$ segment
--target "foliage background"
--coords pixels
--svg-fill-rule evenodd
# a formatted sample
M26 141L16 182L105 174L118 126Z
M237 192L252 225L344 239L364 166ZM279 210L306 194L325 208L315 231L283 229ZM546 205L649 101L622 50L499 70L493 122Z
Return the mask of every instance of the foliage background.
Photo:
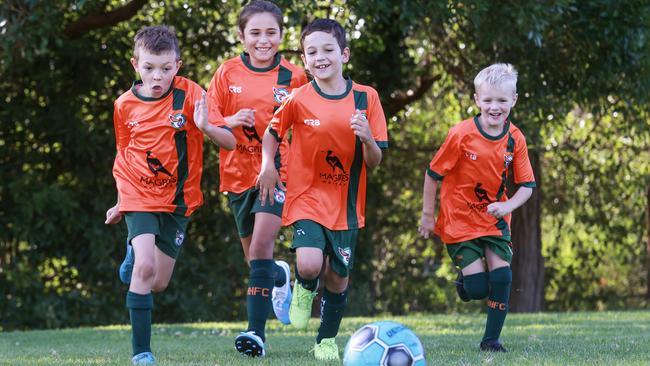
M530 310L599 310L649 307L648 217L650 158L649 64L650 6L646 1L548 1L516 3L486 1L298 1L276 1L286 12L285 54L299 64L298 40L300 28L314 17L333 17L347 28L353 57L346 70L356 81L374 86L380 92L389 123L390 145L380 168L371 174L368 187L367 228L361 234L348 314L480 311L481 304L459 304L450 283L456 277L441 243L417 239L415 230L419 217L423 171L451 125L477 112L472 100L473 77L478 70L495 61L513 62L519 70L519 100L513 118L526 134L540 187L520 220L539 228L539 238L525 230L532 243L519 246L538 250L542 273L515 272L519 277L534 276L540 283L533 289L516 286L515 291L541 293L540 305ZM66 1L6 0L0 4L0 284L0 325L2 329L63 327L127 322L124 300L126 290L115 274L124 253L125 225L104 226L104 213L115 201L114 182L110 173L115 152L112 119L112 101L130 86L135 76L129 62L134 34L141 26L163 23L176 27L183 52L183 74L206 87L218 64L242 51L236 36L236 17L243 2L234 0L166 1ZM218 160L214 147L206 145L203 187L206 203L194 216L188 241L169 289L156 297L155 322L176 322L245 319L246 268L225 198L218 193ZM289 259L287 232L283 232L277 246L277 256Z

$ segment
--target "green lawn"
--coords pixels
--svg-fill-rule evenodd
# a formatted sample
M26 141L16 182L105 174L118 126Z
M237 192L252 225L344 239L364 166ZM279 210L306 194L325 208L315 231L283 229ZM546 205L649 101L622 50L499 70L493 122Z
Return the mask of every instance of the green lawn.
M477 351L485 315L417 315L406 317L344 318L341 331L337 340L342 353L346 342L355 329L366 323L381 319L389 319L404 323L418 334L425 348L427 365L650 365L650 311L631 311L627 312L520 314L512 314L508 317L501 341L512 351L507 354L488 354ZM317 325L316 319L312 319L309 332L299 332L281 325L275 320L269 322L267 333L267 357L263 359L248 359L240 356L234 349L234 338L245 323L208 323L165 325L155 325L152 344L159 365L297 365L302 366L318 364L309 352L313 344ZM130 360L130 331L127 325L107 327L0 333L0 365L128 365Z

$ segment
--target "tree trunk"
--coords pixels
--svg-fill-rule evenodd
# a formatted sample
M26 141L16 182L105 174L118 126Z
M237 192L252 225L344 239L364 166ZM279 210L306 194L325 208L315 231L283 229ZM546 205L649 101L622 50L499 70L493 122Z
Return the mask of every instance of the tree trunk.
M646 194L647 205L646 208L646 233L647 237L646 248L646 284L647 288L646 293L646 299L650 301L650 182L647 187Z
M535 312L543 310L544 298L544 260L541 253L541 206L542 172L539 152L531 150L529 156L537 184L530 199L521 207L513 213L512 222L512 238L514 254L512 263L513 279L510 301L510 312Z

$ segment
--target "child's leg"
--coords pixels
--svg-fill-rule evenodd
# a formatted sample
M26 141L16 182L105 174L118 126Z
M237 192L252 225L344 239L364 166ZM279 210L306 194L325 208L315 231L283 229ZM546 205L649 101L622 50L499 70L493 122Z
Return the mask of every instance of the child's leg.
M470 299L478 300L483 299L488 296L489 290L488 274L485 269L482 259L477 259L462 269L463 279L463 286L467 294Z
M320 248L310 247L301 247L296 249L296 269L295 273L297 282L304 288L312 292L317 290L318 284L318 278L324 266L323 259L323 252Z
M250 268L250 256L249 252L252 239L252 235L251 235L241 238L240 239L244 256L244 258L246 262L249 266Z
M281 225L281 218L272 214L259 212L255 216L255 223L251 243L249 248L250 270L247 293L248 331L254 331L264 342L265 338L265 326L268 315L271 310L271 294L274 286L275 270L276 265L272 258L275 238Z
M508 305L512 279L512 273L509 262L503 259L490 248L486 248L486 258L489 270L491 270L489 275L490 291L488 302L488 314L485 332L483 342L498 340L508 311Z
M325 284L321 307L321 323L318 330L317 343L326 338L333 338L337 335L347 302L347 290L349 277L342 277L333 271L328 262L325 272Z
M151 352L150 342L151 336L151 317L153 305L153 299L151 292L155 276L155 234L142 234L133 238L131 242L135 253L135 260L132 278L126 299L126 303L130 315L132 330L132 339L133 355L137 355L145 352Z
M152 292L160 292L164 291L167 287L171 279L175 265L176 259L169 256L163 252L156 246L154 251L155 261L155 275L153 284L152 288Z

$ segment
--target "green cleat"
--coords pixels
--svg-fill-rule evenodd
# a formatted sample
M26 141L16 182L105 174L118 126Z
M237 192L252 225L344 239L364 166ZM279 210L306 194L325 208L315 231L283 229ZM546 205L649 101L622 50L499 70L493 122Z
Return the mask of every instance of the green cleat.
M306 329L311 315L313 298L317 295L316 291L312 292L306 289L299 284L297 280L294 283L293 297L291 301L289 312L289 317L292 325L299 329Z
M313 349L315 358L318 360L328 361L331 360L340 360L339 354L339 350L334 338L325 338L321 340L320 344L316 343Z

